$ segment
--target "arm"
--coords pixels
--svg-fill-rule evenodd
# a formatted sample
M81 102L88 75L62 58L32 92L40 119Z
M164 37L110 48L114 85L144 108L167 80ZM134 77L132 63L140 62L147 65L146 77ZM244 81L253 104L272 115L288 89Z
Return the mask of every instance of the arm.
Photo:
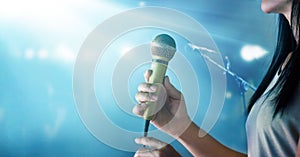
M189 127L177 140L186 147L193 156L210 157L246 157L247 155L240 153L229 148L223 145L200 129L193 123ZM136 152L135 157L146 157L150 156L157 157L170 157L168 156L176 157L180 157L180 155L172 146L168 144L151 137L142 137L135 139L135 143L144 145L149 147L148 148L142 147ZM201 137L199 135L199 133L207 135ZM300 157L299 155L295 157Z
M185 102L182 93L175 88L169 81L169 77L166 77L163 85L143 83L139 85L138 90L139 91L136 95L136 99L140 103L133 108L133 113L139 116L143 116L144 111L147 107L145 103L150 101L157 102L157 105L160 110L156 113L151 121L153 125L162 131L170 135L176 139L186 147L194 156L209 157L245 157L246 155L237 152L223 145L216 140L212 137L207 134L206 136L202 137L198 136L200 132L206 135L206 133L193 123L189 117L187 111ZM152 138L152 140L148 138L143 137L136 141L139 145L140 144L146 145L152 147L153 143L157 143L157 140ZM146 83L147 81L151 74L151 71L146 71L145 76ZM167 147L167 149L176 154L175 152Z
M194 156L213 157L246 157L247 155L240 153L229 148L223 145L216 140L208 134L207 134L196 125L197 124L192 123L191 124L187 129L178 139L178 141L184 145ZM199 134L200 133L206 134L204 137L200 137Z

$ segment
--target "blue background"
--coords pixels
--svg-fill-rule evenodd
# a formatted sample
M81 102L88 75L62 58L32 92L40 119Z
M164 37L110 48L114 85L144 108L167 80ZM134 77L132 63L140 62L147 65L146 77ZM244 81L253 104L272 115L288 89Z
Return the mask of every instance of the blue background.
M12 0L8 2L0 2L0 147L0 156L91 156L133 156L134 152L126 152L109 147L95 138L85 127L80 119L76 109L72 91L72 72L76 57L81 45L89 33L99 24L109 17L132 8L147 6L157 6L175 9L184 13L196 19L211 34L223 57L228 56L231 62L231 70L257 87L269 64L274 48L276 25L276 16L272 14L268 15L263 13L260 9L260 1L254 0L232 0L228 1L216 0L198 0L188 1L154 0L148 1L126 0L121 2L116 0L60 1L38 1L34 0L24 1ZM228 76L227 81L227 96L222 113L217 123L209 133L228 147L242 152L246 152L245 118L243 105L241 99L239 87L234 79ZM194 54L185 55L195 68L199 65L203 67L196 70L199 75L199 85L202 90L210 90L209 74L202 58ZM241 49L247 45L257 45L266 51L265 55L250 62L245 61L241 55ZM185 148L176 141L171 144L184 156L191 156ZM197 124L201 124L207 106L199 110L194 119ZM118 124L122 117L119 112L111 113L110 117ZM201 104L209 105L209 91L201 97ZM183 40L180 44L182 54L192 50L186 47ZM130 123L127 127L137 130L142 130L143 126L138 126ZM253 92L250 90L246 92L247 101ZM151 34L141 34L141 38L147 37ZM116 45L121 50L125 48L120 45ZM125 39L124 40L130 41L130 35ZM132 84L137 83L131 79ZM137 34L131 36L136 38ZM130 92L135 93L135 89ZM140 120L140 125L144 122ZM121 119L125 121L129 119Z

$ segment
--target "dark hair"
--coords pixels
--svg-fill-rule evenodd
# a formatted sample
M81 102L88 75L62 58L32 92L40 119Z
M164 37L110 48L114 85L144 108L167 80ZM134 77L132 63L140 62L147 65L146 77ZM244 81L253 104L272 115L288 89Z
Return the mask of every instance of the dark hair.
M274 111L273 118L279 111L282 115L289 102L294 96L293 94L295 94L299 83L300 61L300 57L299 40L297 43L292 30L296 31L297 38L299 39L299 29L300 25L299 20L300 9L299 0L293 0L292 6L291 19L291 26L285 16L281 14L279 15L279 19L278 36L276 49L270 66L267 72L262 81L249 102L248 111L249 112L255 103L262 95L267 88L270 83L278 70L281 74L276 84L269 91L267 96L271 94L275 94L275 98L271 100L274 104ZM291 57L289 61L285 67L283 71L281 71L281 67L286 58L290 52L293 52Z

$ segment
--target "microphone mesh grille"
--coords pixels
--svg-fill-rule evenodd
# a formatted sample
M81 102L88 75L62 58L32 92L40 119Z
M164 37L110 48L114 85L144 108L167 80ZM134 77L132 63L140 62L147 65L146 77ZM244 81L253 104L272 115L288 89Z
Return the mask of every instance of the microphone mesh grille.
M157 56L162 57L167 59L168 61L172 59L175 54L176 50L175 48L168 45L155 43L153 43L152 42L151 47L152 56Z
M168 61L172 59L175 54L176 50L176 46L175 42L173 38L166 34L161 34L157 36L156 36L151 45L151 50L152 56L157 56L162 57L168 60Z

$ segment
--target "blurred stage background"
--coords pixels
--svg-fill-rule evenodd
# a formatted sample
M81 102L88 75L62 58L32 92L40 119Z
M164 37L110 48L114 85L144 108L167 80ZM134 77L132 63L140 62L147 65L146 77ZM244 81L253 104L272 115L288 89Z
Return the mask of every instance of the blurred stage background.
M257 86L268 66L272 55L275 40L276 22L276 15L265 15L260 9L260 0L232 0L228 1L216 0L194 0L190 1L182 0L146 0L142 1L134 0L74 0L57 1L49 0L42 1L34 0L21 1L15 0L0 1L0 127L0 156L41 156L45 157L82 156L131 156L135 153L117 150L106 145L96 139L85 127L80 119L76 109L72 91L72 73L77 54L81 45L87 36L95 27L106 19L116 14L133 8L147 6L157 6L175 9L195 18L211 34L223 57L228 56L231 62L231 70L252 84ZM228 76L226 99L222 113L217 123L211 131L210 134L229 147L242 152L246 152L245 121L244 110L240 94L240 88L232 77ZM206 81L210 79L206 69L201 67L199 72L204 78L199 78L204 82L199 82L201 89L210 88ZM173 141L172 145L184 156L192 156L178 143ZM199 125L206 111L205 107L199 111L194 119ZM123 42L115 47L121 51L128 49L128 44ZM209 95L200 98L202 104L209 104ZM118 121L123 115L110 113L110 117ZM191 61L192 64L201 64L206 67L200 56L198 60ZM134 130L142 130L143 126L129 125ZM248 100L252 93L250 89L246 94ZM183 51L190 51L183 47ZM148 35L144 33L141 38ZM144 122L140 119L140 125ZM130 42L130 37L126 38Z

